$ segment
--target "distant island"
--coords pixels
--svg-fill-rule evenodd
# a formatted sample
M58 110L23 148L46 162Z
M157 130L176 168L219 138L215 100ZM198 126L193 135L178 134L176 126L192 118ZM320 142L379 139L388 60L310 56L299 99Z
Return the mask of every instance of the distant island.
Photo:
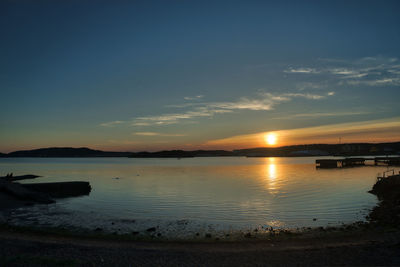
M19 151L11 152L7 154L0 154L0 157L127 157L131 155L131 152L108 152L99 150L95 150L87 148L56 147L55 147L50 148L44 148L29 150L23 150Z
M192 151L176 150L170 150L154 152L110 152L85 148L60 147L44 148L11 152L7 154L0 152L0 157L16 158L17 157L62 157L66 158L81 157L119 157L142 158L177 158L200 157L221 157L234 156L257 157L295 157L318 156L349 156L372 155L400 155L400 142L393 142L391 143L357 143L335 144L320 144L298 145L278 147L269 147L241 149L229 151L223 150L196 150Z

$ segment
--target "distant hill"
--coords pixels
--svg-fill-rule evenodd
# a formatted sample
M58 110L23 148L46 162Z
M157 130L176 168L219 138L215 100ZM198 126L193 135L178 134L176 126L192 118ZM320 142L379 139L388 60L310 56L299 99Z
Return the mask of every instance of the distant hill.
M108 152L86 148L56 147L51 148L45 148L30 150L17 151L6 154L5 157L126 157L130 155L130 152Z
M192 151L176 150L170 150L154 152L109 152L84 148L58 147L19 151L12 152L7 154L0 153L0 157L121 157L144 158L177 158L200 157L215 157L236 156L259 157L267 157L271 156L280 157L322 156L344 156L377 155L387 155L400 154L400 142L393 142L391 143L359 143L337 144L320 144L298 145L279 147L268 147L240 149L231 151L219 150L196 150Z
M174 150L168 150L170 151L148 152L139 152L133 153L129 156L131 157L138 158L177 158L198 157L202 157L231 156L235 156L233 152L229 151L219 150L198 150L194 151Z
M380 144L362 143L336 144L320 144L298 145L279 147L269 147L242 149L230 151L218 150L198 150L192 151L174 150L154 152L142 152L132 153L130 157L143 158L173 158L196 157L225 156L236 156L259 157L267 157L271 156L280 157L290 157L313 156L347 156L370 155L400 154L400 142L396 142L392 143L378 143Z
M298 145L269 148L255 148L235 150L233 151L236 155L253 157L262 156L283 156L287 157L294 156L324 156L329 155L348 156L371 155L400 154L400 142L394 142L392 143L358 143L336 144L320 144Z

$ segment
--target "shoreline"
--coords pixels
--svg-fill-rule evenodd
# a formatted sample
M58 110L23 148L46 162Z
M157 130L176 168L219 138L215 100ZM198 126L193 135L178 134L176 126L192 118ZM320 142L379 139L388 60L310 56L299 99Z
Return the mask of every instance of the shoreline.
M117 236L100 234L89 236L79 235L61 232L38 231L0 225L0 264L7 266L104 266L128 266L132 264L136 266L211 266L302 265L314 266L329 265L376 265L395 266L400 264L400 230L385 227L368 229L357 228L331 233L324 232L320 233L313 232L305 235L278 235L268 240L217 241L216 240L188 241L133 240Z
M367 222L364 215L356 221L331 223L327 224L314 222L317 219L311 219L310 224L306 226L291 227L287 226L273 226L266 224L229 225L183 219L179 220L157 220L136 218L136 219L112 217L104 217L89 213L75 212L60 210L57 206L40 204L32 207L28 206L23 206L18 209L10 209L0 214L0 224L5 223L12 227L41 232L57 232L68 233L73 235L94 236L118 236L124 239L141 241L184 242L211 241L213 240L230 242L255 240L253 241L268 240L277 236L284 237L288 237L302 235L307 235L311 233L327 233L348 232L348 230L363 227L367 227Z

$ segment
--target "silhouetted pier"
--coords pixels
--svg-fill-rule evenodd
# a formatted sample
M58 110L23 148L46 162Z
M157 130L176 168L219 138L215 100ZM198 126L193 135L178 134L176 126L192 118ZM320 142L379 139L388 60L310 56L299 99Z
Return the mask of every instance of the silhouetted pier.
M316 164L317 168L334 168L353 167L370 165L381 166L400 166L400 157L375 157L373 158L352 158L330 159L318 159L316 160ZM371 164L367 164L368 161Z

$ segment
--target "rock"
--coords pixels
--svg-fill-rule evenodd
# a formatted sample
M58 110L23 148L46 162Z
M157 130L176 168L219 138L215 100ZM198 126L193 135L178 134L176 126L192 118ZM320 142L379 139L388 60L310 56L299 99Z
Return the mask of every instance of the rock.
M61 182L47 183L25 184L21 185L30 190L47 194L51 197L56 198L60 198L76 196L87 195L91 192L91 187L89 182L79 181L74 181L70 182Z
M380 178L373 187L373 189L369 192L376 195L380 201L378 205L371 211L367 218L371 222L383 225L389 225L398 228L400 224L400 174L396 174L385 178Z
M204 236L207 238L211 238L212 236L212 235L208 233Z
M177 223L179 225L187 225L188 224L188 220L182 219L184 220L178 220Z
M150 227L152 228L149 228L145 231L149 232L153 232L156 231L156 228L154 227Z
M56 202L53 200L46 194L29 189L22 185L18 183L7 182L1 181L0 184L0 190L5 191L5 192L14 196L22 200L30 200L39 203L46 204L50 204Z

